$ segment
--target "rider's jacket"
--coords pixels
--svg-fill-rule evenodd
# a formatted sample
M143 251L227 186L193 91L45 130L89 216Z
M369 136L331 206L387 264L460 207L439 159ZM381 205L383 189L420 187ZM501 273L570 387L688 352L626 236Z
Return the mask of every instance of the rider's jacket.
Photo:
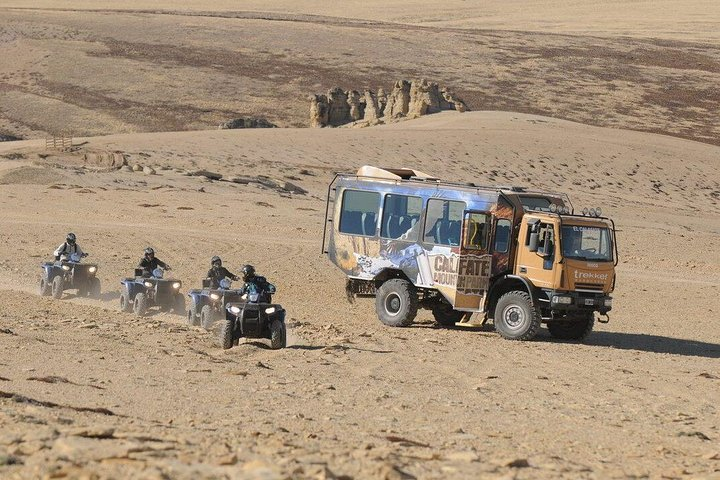
M267 281L265 277L259 276L254 276L245 282L241 290L241 294L254 292L261 293L261 298L258 299L259 302L268 303L272 303L272 294L275 293L275 286Z
M144 270L143 275L150 275L155 269L159 267L167 270L167 264L159 259L154 257L150 259L143 257L140 261L138 268Z
M58 259L67 260L70 256L72 254L76 253L82 256L83 252L80 247L78 243L72 244L67 243L69 242L63 242L54 252L54 256Z
M229 278L234 281L238 280L238 277L232 273L224 267L220 266L219 268L212 268L208 271L207 278L210 279L210 288L215 289L219 288L220 281L225 278Z

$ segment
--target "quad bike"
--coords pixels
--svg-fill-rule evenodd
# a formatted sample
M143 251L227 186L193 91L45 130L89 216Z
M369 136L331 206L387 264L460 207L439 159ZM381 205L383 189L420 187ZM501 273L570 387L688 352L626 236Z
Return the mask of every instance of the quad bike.
M220 343L223 349L228 349L238 344L240 338L266 338L270 340L271 348L276 349L284 348L287 344L285 318L286 312L281 305L271 303L271 293L275 292L274 286L270 285L272 292L262 292L250 291L243 294L241 303L229 303L226 308L226 316L221 328L219 336Z
M42 264L43 272L40 282L40 293L43 297L52 295L54 299L60 299L64 291L70 289L76 289L78 296L85 296L93 298L99 298L101 291L101 281L95 276L99 267L95 264L82 264L80 260L88 254L81 255L76 253L70 255L68 259L60 260L53 262L46 262Z
M122 288L120 299L120 307L123 312L133 312L140 317L144 316L150 308L157 306L163 311L173 311L178 314L184 314L185 308L185 298L180 292L182 284L179 280L164 278L164 269L156 268L149 277L144 277L142 269L135 269L135 277L121 280Z
M194 289L187 292L190 299L190 304L187 310L187 321L189 325L196 326L200 325L208 331L214 323L224 317L228 303L236 303L241 301L242 289L231 289L231 281L226 278L220 281L219 288L215 289L210 288L210 279L204 279L202 289Z

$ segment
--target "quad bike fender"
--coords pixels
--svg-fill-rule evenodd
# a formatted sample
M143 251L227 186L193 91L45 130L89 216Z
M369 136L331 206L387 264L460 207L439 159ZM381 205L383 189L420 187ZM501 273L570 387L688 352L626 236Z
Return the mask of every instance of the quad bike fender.
M143 293L147 290L145 286L134 281L124 280L120 282L127 290L129 299L134 299L138 293Z

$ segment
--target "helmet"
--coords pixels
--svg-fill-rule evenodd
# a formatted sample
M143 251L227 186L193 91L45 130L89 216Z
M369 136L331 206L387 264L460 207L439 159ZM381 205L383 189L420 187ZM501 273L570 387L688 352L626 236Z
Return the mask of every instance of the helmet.
M251 265L247 264L249 265L244 265L241 270L243 278L246 281L254 277L255 275L255 268Z
M150 256L154 256L154 249L150 247L147 247L144 252L146 257Z
M76 241L76 235L73 233L68 233L66 237L66 239L67 243L72 244L74 244Z
M220 266L222 265L222 261L220 257L218 256L213 256L211 260L211 264L213 267L217 263L219 267Z

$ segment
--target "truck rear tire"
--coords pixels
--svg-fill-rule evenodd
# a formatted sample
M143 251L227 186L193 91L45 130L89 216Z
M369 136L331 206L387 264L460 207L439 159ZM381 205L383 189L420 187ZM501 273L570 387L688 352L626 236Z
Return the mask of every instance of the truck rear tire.
M595 319L594 312L584 312L574 316L569 320L564 320L548 321L547 327L551 335L557 339L570 340L583 340L590 334L593 328Z
M454 310L450 304L443 302L441 302L433 306L432 313L435 320L440 326L451 327L461 320L465 314L465 312Z
M383 324L394 327L402 327L411 325L417 314L418 308L418 297L417 292L414 286L406 280L395 278L387 281L381 285L376 294L376 310L378 317Z
M148 300L146 294L142 293L138 293L135 297L133 304L133 310L135 314L139 317L144 316L147 310L148 306Z
M530 340L534 338L541 326L542 319L539 310L533 306L531 297L527 292L519 291L511 291L501 296L497 303L494 316L494 325L496 330L503 338L513 340Z
M220 344L223 349L230 349L235 343L233 336L234 336L234 321L227 319L223 321L222 329L221 327L220 332Z
M64 287L64 281L62 276L56 276L52 282L52 296L56 299L60 299L63 293Z

